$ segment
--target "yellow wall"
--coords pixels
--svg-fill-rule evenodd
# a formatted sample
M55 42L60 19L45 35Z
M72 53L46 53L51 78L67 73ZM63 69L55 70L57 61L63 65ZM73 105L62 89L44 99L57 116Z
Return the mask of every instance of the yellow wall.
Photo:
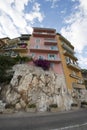
M63 54L64 50L61 44L62 41L58 38L61 36L57 35L57 39L59 51L62 62L63 69L66 81L66 84L69 91L73 90L72 89L72 84L73 82L77 82L78 79L71 77L70 78L70 74L72 74L73 70L75 72L78 77L82 78L81 72L76 70L72 68L69 68L67 64L66 63L65 55Z

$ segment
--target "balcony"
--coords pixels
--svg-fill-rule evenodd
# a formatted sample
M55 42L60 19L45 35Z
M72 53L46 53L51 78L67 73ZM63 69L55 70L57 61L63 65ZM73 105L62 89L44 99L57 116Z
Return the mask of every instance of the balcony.
M67 44L63 42L62 45L62 46L68 53L73 54L74 54L74 49L73 49L67 45Z
M51 38L55 38L56 34L57 33L53 33L43 32L33 32L33 36L36 37L40 37Z
M51 58L49 59L49 58L45 60L48 60L49 62L56 63L60 63L62 61L58 58L54 59Z
M72 85L73 88L80 89L84 88L86 87L82 84L79 84L75 82L73 82Z
M68 65L68 67L77 71L80 71L81 69L79 66L69 62L67 65Z
M18 52L28 52L28 50L29 49L25 48L15 47L17 48L13 48L12 50Z
M23 42L25 43L21 42L17 44L20 45L27 45L27 43Z
M70 74L70 77L77 79L81 79L82 78L78 76L73 74Z
M53 39L45 39L44 44L47 45L57 45L57 40Z
M63 52L64 55L69 57L73 59L74 60L78 60L77 57L73 56L75 55L68 52L65 50Z
M58 48L53 49L44 47L45 48L36 48L32 47L31 49L30 47L30 52L34 52L47 53L58 53Z
M20 38L20 40L27 40L25 41L29 40L30 35L28 34L22 34Z

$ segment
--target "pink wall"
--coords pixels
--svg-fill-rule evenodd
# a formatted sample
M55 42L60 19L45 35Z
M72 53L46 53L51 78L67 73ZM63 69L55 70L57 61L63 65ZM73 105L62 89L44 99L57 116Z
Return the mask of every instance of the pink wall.
M30 48L35 48L36 44L37 45L41 48L47 48L45 49L50 48L50 45L44 45L44 38L41 38L37 37L39 38L33 37L31 37L30 40ZM30 52L31 55L33 53L34 54L34 58L37 59L40 57L38 56L44 56L45 59L48 59L48 54L54 54L56 55L56 59L60 59L59 53L55 54L56 53L47 52L47 53L40 52L36 51L38 52ZM53 66L51 63L51 71L52 69L55 73L62 74L63 74L63 71L61 62L57 63L53 63ZM40 42L41 43L36 43L36 39L41 39ZM31 63L32 65L32 62Z
M56 64L56 62L53 67L54 72L59 74L63 74L63 71L61 63Z

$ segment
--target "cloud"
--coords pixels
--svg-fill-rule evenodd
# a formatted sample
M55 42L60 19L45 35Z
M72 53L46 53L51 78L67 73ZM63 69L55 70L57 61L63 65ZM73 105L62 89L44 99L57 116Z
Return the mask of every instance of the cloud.
M61 14L65 14L66 12L66 8L60 11Z
M26 13L25 15L26 21L27 19L29 23L30 21L33 25L35 19L38 19L40 23L41 21L42 23L43 17L44 19L44 14L42 13L40 13L40 4L39 3L35 3L33 7L33 9L30 13Z
M47 2L51 2L52 3L51 8L53 8L58 7L58 3L57 5L58 1L61 1L59 0L46 0Z
M61 34L65 37L74 45L75 49L76 53L77 51L77 56L79 60L79 62L78 60L80 66L83 68L87 67L87 58L85 57L84 48L86 48L87 46L87 0L73 0L73 2L77 1L79 3L78 6L76 5L73 11L73 13L71 13L71 15L66 18L64 22L65 24L65 26L61 28Z
M0 31L1 29L0 33L0 37L4 36L8 36L12 38L17 36L21 34L22 33L31 33L32 31L32 25L37 18L38 23L39 22L43 22L42 21L44 17L43 13L42 13L40 8L40 4L36 2L33 3L33 2L30 1L32 0L21 0L23 1L15 0L4 0L6 1L0 0ZM29 7L29 3L30 4L32 3L32 8L30 12L29 11L28 9L26 12L26 7Z
M78 56L79 60L79 64L81 67L82 68L86 68L87 69L86 65L87 67L87 57L84 57L81 55Z
M71 42L75 47L76 51L80 52L78 51L82 52L83 49L87 44L86 40L87 42L87 4L86 0L77 0L79 3L79 5L78 5L76 10L74 10L74 14L73 12L69 17L65 19L65 26L61 29L61 33L70 41L71 41Z

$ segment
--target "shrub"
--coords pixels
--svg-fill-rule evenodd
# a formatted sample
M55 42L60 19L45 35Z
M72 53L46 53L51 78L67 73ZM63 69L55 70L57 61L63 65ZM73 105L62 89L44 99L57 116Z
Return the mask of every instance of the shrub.
M87 105L87 102L83 101L82 103L81 101L81 107L83 105Z
M18 56L14 58L13 58L9 56L0 56L0 83L4 83L3 82L5 83L9 83L13 75L12 73L7 70L11 70L13 65L17 64L18 63L24 63L32 60L32 58L30 57L22 57Z
M14 59L8 56L0 56L0 83L4 83L2 82L6 83L4 82L9 82L12 76L13 75L9 73L6 71L11 69L14 64L15 66L15 62L16 63Z
M57 108L59 106L56 104L50 104L49 107L52 108Z
M32 57L28 57L24 56L25 57L18 56L14 58L17 64L18 61L19 63L23 63L27 62L32 61Z
M71 107L77 107L79 105L77 103L73 103L72 102Z
M15 105L11 104L6 104L5 107L6 109L10 108L11 109L15 108Z
M36 108L36 104L30 104L29 103L28 108Z
M50 62L46 60L40 59L36 59L38 60L33 61L36 66L40 67L44 70L49 70L50 66Z

